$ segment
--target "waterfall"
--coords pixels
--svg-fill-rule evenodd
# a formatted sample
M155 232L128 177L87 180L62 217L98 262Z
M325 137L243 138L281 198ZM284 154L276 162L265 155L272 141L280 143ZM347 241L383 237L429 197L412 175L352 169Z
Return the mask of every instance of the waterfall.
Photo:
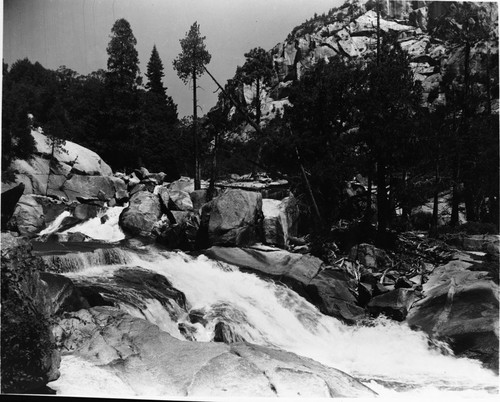
M59 214L53 222L46 228L39 233L39 237L40 236L48 235L54 233L58 230L62 223L65 218L68 217L72 216L72 212L66 210Z
M98 212L97 216L82 222L64 231L60 231L63 222L65 218L73 216L71 212L66 210L59 214L53 222L46 228L39 233L39 238L44 239L49 235L57 233L58 241L66 241L69 234L79 232L95 240L105 241L111 243L118 242L126 238L119 225L119 216L125 207L112 207L108 208L104 207Z
M97 216L79 224L61 233L63 234L79 232L96 240L101 240L109 242L117 242L126 238L119 225L119 216L125 207L112 207L110 208L101 210Z
M137 293L135 297L142 297L141 306L135 306L129 301L117 300L117 304L132 315L147 319L179 339L183 338L204 342L213 340L216 325L221 321L237 338L256 344L278 348L311 358L324 364L347 372L378 391L417 393L425 389L429 392L458 392L464 390L474 390L481 393L497 392L498 378L490 371L482 368L479 362L464 358L457 358L450 353L442 353L446 346L432 344L426 334L412 330L405 324L380 318L364 326L347 326L335 318L323 315L318 309L293 291L282 285L269 280L264 280L253 274L240 272L236 267L215 262L204 256L193 257L181 252L162 251L150 246L146 252L120 251L121 257L109 263L91 253L66 255L66 266L72 266L65 274L76 282L98 283L111 282L122 269L142 269L162 276L176 289L186 296L185 306L158 302L151 298L153 283L144 284L145 291ZM189 315L195 312L200 320L192 320ZM126 293L126 283L121 281L122 293ZM188 335L179 329L189 327ZM76 263L69 263L72 258Z

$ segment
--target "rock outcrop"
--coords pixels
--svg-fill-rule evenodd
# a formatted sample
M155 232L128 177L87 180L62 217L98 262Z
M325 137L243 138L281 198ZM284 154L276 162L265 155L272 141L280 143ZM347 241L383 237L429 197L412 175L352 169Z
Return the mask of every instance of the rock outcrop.
M17 171L15 179L15 183L23 183L25 187L25 194L48 195L69 200L75 200L77 196L97 196L99 190L103 191L111 198L116 190L113 186L119 186L116 181L111 179L113 174L111 168L94 152L68 140L63 146L52 149L50 139L34 129L31 133L35 141L35 152L32 158L28 160L15 160L12 164L13 171ZM103 177L110 177L110 180L103 180ZM80 194L79 191L85 191L85 194Z
M174 338L151 323L110 307L96 307L69 314L61 321L56 337L60 346L70 353L85 359L101 368L119 373L120 378L128 384L137 395L161 397L167 396L194 397L206 396L217 397L239 397L246 394L255 397L298 396L347 397L375 395L372 391L348 375L338 370L324 366L310 359L300 357L292 353L244 343L230 344L181 341Z

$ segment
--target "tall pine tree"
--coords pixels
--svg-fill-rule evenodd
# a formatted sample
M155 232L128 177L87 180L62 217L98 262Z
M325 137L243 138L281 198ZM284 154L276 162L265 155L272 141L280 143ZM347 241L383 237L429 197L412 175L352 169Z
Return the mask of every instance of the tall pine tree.
M144 133L139 106L139 100L138 87L141 83L138 54L135 48L137 41L128 22L124 19L118 19L111 29L111 39L107 48L108 56L106 82L105 126L103 128L103 156L115 169L119 168L126 169L136 167L140 157L137 152L139 142Z
M173 135L176 131L174 127L177 122L177 106L173 101L171 97L167 95L162 79L164 75L162 62L156 47L154 45L147 67L146 77L149 79L145 86L147 90L143 95L143 103L142 103L144 122L146 133L142 138L142 142L141 146L144 165L149 169L155 171L164 171L167 175L169 179L174 180L179 177L176 166L175 160L175 156L177 149Z
M173 65L180 79L186 84L191 80L193 91L193 136L195 153L194 157L195 161L195 189L200 189L200 178L201 174L199 152L199 140L197 132L197 78L204 73L204 66L209 63L211 59L211 55L206 49L204 41L206 37L201 36L199 24L196 21L191 27L185 38L180 40L182 51L174 61Z

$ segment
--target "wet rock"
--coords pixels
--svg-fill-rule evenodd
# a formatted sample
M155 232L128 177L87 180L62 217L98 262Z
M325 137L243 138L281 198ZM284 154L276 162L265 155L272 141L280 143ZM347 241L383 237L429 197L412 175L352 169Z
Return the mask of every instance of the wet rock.
M59 325L69 336L58 336L60 345L106 370L119 371L119 375L138 395L159 396L165 395L195 397L210 395L214 397L275 396L301 395L308 392L326 392L331 396L373 396L373 392L353 378L338 370L324 366L312 360L287 352L244 343L227 344L210 342L190 342L178 340L146 321L109 307L95 307L91 309L67 314ZM319 382L324 385L318 391Z
M221 321L215 325L214 331L214 335L213 342L221 342L229 344L232 343L246 341L243 337L238 334L234 332L230 325L229 325Z
M411 289L403 289L395 289L381 295L376 296L369 302L368 307L369 312L373 315L378 316L379 314L383 314L397 321L402 321L406 318L408 311L416 298L414 291Z
M407 318L408 324L417 327L431 335L447 339L457 355L463 355L481 360L488 367L498 371L498 341L499 307L498 286L492 279L488 272L467 270L472 264L464 261L454 260L445 265L436 268L423 286L423 292L424 298L413 305Z
M98 206L89 204L80 204L75 207L75 208L73 212L74 217L83 221L96 217L100 209Z
M319 308L322 313L338 318L347 323L354 323L365 316L365 310L358 306L356 298L349 290L350 285L348 276L343 272L330 269L324 269L310 281L306 289L314 303Z
M245 248L223 247L212 246L204 252L208 257L244 268L253 270L277 277L287 277L307 286L318 273L322 267L323 263L320 259L313 256L293 253L284 250L269 248Z
M227 190L207 204L203 205L202 209L201 226L206 230L209 244L214 245L236 245L240 246L253 244L260 239L260 227L262 219L262 196L258 193L249 191L235 190Z
M140 191L131 196L130 202L128 207L124 209L119 218L119 223L123 230L135 235L146 236L151 236L151 232L155 224L161 215L159 196L158 196L147 191Z

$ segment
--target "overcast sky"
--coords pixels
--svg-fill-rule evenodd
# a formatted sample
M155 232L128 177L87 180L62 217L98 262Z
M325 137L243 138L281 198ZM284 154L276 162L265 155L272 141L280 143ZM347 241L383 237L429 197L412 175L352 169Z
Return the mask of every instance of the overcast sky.
M222 85L233 76L237 66L244 63L244 53L252 48L260 46L267 50L283 40L294 27L317 13L321 14L342 4L345 0L4 0L3 60L10 65L17 60L26 57L33 62L38 61L46 68L54 69L64 65L82 74L87 74L100 68L106 69L107 56L106 48L110 38L111 27L116 19L123 18L129 21L137 41L141 73L145 73L153 45L156 44L165 69L164 83L168 93L178 105L179 115L183 116L192 114L191 89L183 84L172 67L172 61L180 51L179 39L183 38L193 22L197 21L206 40L207 49L212 55L212 60L207 67ZM199 101L203 115L216 103L215 85L206 74L200 82Z

